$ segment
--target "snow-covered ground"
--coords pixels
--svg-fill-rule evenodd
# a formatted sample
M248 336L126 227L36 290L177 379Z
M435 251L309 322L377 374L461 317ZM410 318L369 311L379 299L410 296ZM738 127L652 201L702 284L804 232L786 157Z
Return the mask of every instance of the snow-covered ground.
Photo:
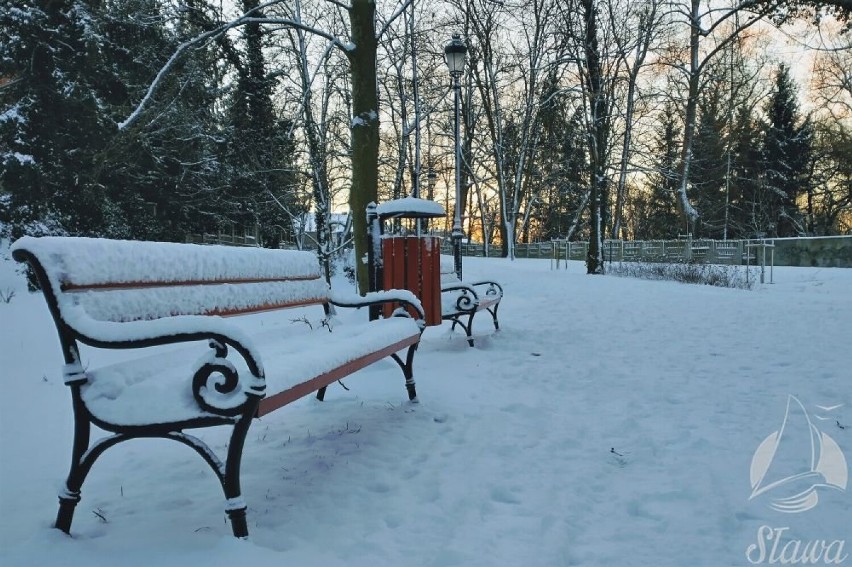
M80 565L179 566L194 565L533 565L625 565L718 566L780 563L808 545L836 563L852 565L852 483L840 490L841 468L852 462L852 269L775 268L775 284L748 291L587 275L576 261L566 270L551 270L549 261L464 259L466 277L496 277L507 292L500 310L501 332L494 334L486 313L479 317L477 346L472 348L446 325L427 329L415 360L419 405L408 404L400 371L392 361L381 362L344 381L351 391L333 386L323 404L306 398L252 424L243 459L243 492L248 505L250 541L232 539L217 481L197 455L179 444L144 439L112 448L96 464L84 487L70 538L51 528L71 449L71 404L59 372L61 361L54 330L42 296L29 294L9 263L0 259L0 292L18 291L10 303L0 306L0 566ZM752 458L764 439L782 428L791 395L795 399L770 471L778 478L809 472L817 476L817 506L796 514L772 510L773 498L791 496L789 483L752 498L752 476L760 477L772 454ZM832 439L840 450L812 463L813 439ZM203 430L198 434L221 452L226 431Z

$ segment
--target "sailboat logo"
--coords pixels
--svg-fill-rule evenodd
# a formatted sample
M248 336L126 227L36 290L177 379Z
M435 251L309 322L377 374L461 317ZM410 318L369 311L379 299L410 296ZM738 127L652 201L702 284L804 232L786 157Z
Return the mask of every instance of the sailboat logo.
M784 420L779 430L772 433L761 443L755 452L751 463L750 474L752 493L749 500L768 494L770 508L787 513L800 513L814 508L819 502L819 490L830 489L845 491L848 480L848 466L842 451L833 439L814 425L803 404L795 396L789 395ZM829 412L842 406L815 406L823 412ZM833 418L816 415L817 419L828 421Z

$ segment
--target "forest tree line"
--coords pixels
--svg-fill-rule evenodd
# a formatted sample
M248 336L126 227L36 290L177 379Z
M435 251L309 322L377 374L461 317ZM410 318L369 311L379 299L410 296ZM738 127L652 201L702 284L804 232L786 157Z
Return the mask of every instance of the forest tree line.
M845 234L852 230L852 38L848 26L849 2L650 0L464 0L381 2L375 8L376 59L361 61L353 48L357 29L351 14L368 0L239 1L233 5L211 0L0 0L0 227L14 238L23 234L77 234L140 239L183 240L187 234L257 226L267 247L292 238L299 218L311 210L322 232L332 210L346 206L362 144L353 142L364 86L353 83L352 67L375 65L380 152L372 190L379 200L417 194L444 203L451 217L454 200L452 88L442 52L452 32L461 34L470 50L461 89L462 209L465 230L472 240L499 246L510 256L515 243L552 239L672 238L685 233L714 238ZM786 53L776 53L782 37L798 39ZM808 71L787 65L787 57L805 62Z

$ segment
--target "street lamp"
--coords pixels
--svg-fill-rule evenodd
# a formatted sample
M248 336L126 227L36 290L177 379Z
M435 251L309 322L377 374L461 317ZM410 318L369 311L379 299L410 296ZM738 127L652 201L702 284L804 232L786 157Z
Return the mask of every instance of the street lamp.
M455 174L455 211L451 237L453 245L454 270L458 279L462 279L461 241L463 236L461 218L461 157L459 109L460 105L460 78L463 73L467 51L467 47L458 34L454 34L451 40L445 47L445 61L453 81L454 100Z

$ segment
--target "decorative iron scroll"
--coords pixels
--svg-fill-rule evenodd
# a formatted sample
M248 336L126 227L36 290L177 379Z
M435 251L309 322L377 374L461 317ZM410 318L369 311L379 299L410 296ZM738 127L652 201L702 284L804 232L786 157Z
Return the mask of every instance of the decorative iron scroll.
M228 351L227 345L211 339L208 344L213 351L204 356L196 363L198 367L193 375L192 388L193 396L198 404L203 410L217 415L234 416L240 415L249 399L239 388L240 382L239 373L231 361L227 359Z
M477 299L474 294L470 293L466 290L463 289L456 299L456 304L457 310L462 311L471 311L475 309L477 304Z

